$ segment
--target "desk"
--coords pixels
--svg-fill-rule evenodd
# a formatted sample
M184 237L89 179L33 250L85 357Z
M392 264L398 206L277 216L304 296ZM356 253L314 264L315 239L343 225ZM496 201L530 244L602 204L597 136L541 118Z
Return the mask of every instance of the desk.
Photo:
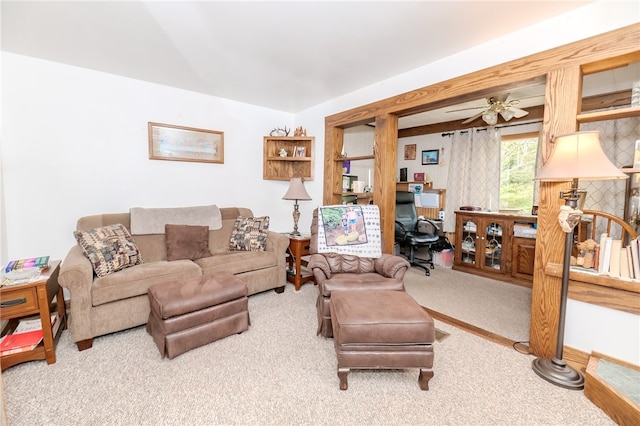
M288 260L287 281L293 283L297 292L303 283L314 280L313 273L303 268L307 264L301 257L309 255L310 241L310 237L303 236L299 237L289 236L289 245L288 252L289 256Z
M59 261L52 261L50 267L42 272L42 279L34 282L5 286L0 289L0 319L10 319L8 327L15 327L19 318L37 314L42 322L43 340L34 350L11 354L0 357L0 364L2 370L19 363L34 360L46 360L48 364L56 363L55 347L56 341L63 329L66 329L66 312L62 287L58 285ZM61 324L58 328L58 333L54 336L50 320L54 297L57 311Z

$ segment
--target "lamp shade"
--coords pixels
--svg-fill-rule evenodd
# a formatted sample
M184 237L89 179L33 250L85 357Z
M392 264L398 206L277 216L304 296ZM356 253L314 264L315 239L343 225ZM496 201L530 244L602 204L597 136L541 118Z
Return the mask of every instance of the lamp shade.
M282 198L282 199L287 200L311 200L311 198L307 192L305 188L301 177L295 177L291 178L288 190Z
M576 179L585 180L600 180L623 179L629 177L619 170L608 158L602 149L598 131L590 131L586 132L578 132L555 137L555 146L548 160L534 179L542 181L564 181Z

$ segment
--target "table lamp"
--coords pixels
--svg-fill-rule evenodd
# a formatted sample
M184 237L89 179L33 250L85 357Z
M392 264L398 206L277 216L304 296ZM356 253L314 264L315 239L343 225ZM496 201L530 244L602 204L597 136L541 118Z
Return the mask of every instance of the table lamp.
M549 158L537 175L533 180L546 181L573 181L569 192L560 191L560 198L565 199L565 205L561 207L558 219L565 235L561 293L556 350L555 358L538 358L532 361L532 368L539 376L553 384L569 389L579 390L584 388L584 378L581 373L570 366L563 360L563 352L566 306L569 283L570 259L573 242L573 229L580 220L582 212L576 207L579 199L578 188L578 179L589 180L600 180L623 179L628 177L617 168L608 158L600 146L599 131L590 131L573 133L556 137L554 142L554 148Z
M300 232L298 230L298 222L300 215L298 203L299 200L312 200L305 188L302 178L298 177L293 177L290 181L289 187L282 199L287 200L294 200L294 209L293 213L294 227L293 231L289 234L292 236L300 236Z

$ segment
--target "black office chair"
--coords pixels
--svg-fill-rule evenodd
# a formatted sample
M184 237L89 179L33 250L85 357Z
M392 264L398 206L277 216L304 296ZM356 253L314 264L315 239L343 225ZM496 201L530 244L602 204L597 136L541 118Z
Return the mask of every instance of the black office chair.
M414 200L414 194L410 192L396 191L395 237L395 241L405 250L403 254L412 266L416 266L424 269L427 276L431 275L429 269L434 269L433 257L430 247L440 240L440 229L437 223L428 219L418 219L417 213ZM423 248L427 248L428 259L423 259L415 257L415 252L417 248Z

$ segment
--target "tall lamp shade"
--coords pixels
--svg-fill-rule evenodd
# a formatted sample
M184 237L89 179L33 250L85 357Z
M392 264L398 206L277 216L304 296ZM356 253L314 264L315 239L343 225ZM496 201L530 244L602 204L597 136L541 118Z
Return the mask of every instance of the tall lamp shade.
M564 181L576 179L593 180L626 179L628 176L619 170L608 158L602 149L598 130L588 132L579 132L556 137L554 148L549 158L534 180L547 181Z
M298 230L298 223L300 215L298 203L299 200L303 200L307 201L311 199L304 186L303 179L299 177L295 177L290 179L290 183L287 191L281 199L288 200L294 200L294 210L293 212L294 228L290 235L294 236L298 236L301 234Z
M627 174L622 173L608 158L602 149L598 131L578 132L556 137L554 141L554 148L548 160L534 179L541 181L572 181L569 192L560 191L560 198L565 199L565 205L561 209L558 219L565 233L565 242L563 262L562 282L555 358L538 358L532 361L532 369L542 378L556 385L569 389L579 390L584 388L584 376L563 361L563 352L566 309L569 281L570 258L573 244L573 229L580 219L581 211L577 209L579 179L588 180L600 180L623 179L628 178Z

